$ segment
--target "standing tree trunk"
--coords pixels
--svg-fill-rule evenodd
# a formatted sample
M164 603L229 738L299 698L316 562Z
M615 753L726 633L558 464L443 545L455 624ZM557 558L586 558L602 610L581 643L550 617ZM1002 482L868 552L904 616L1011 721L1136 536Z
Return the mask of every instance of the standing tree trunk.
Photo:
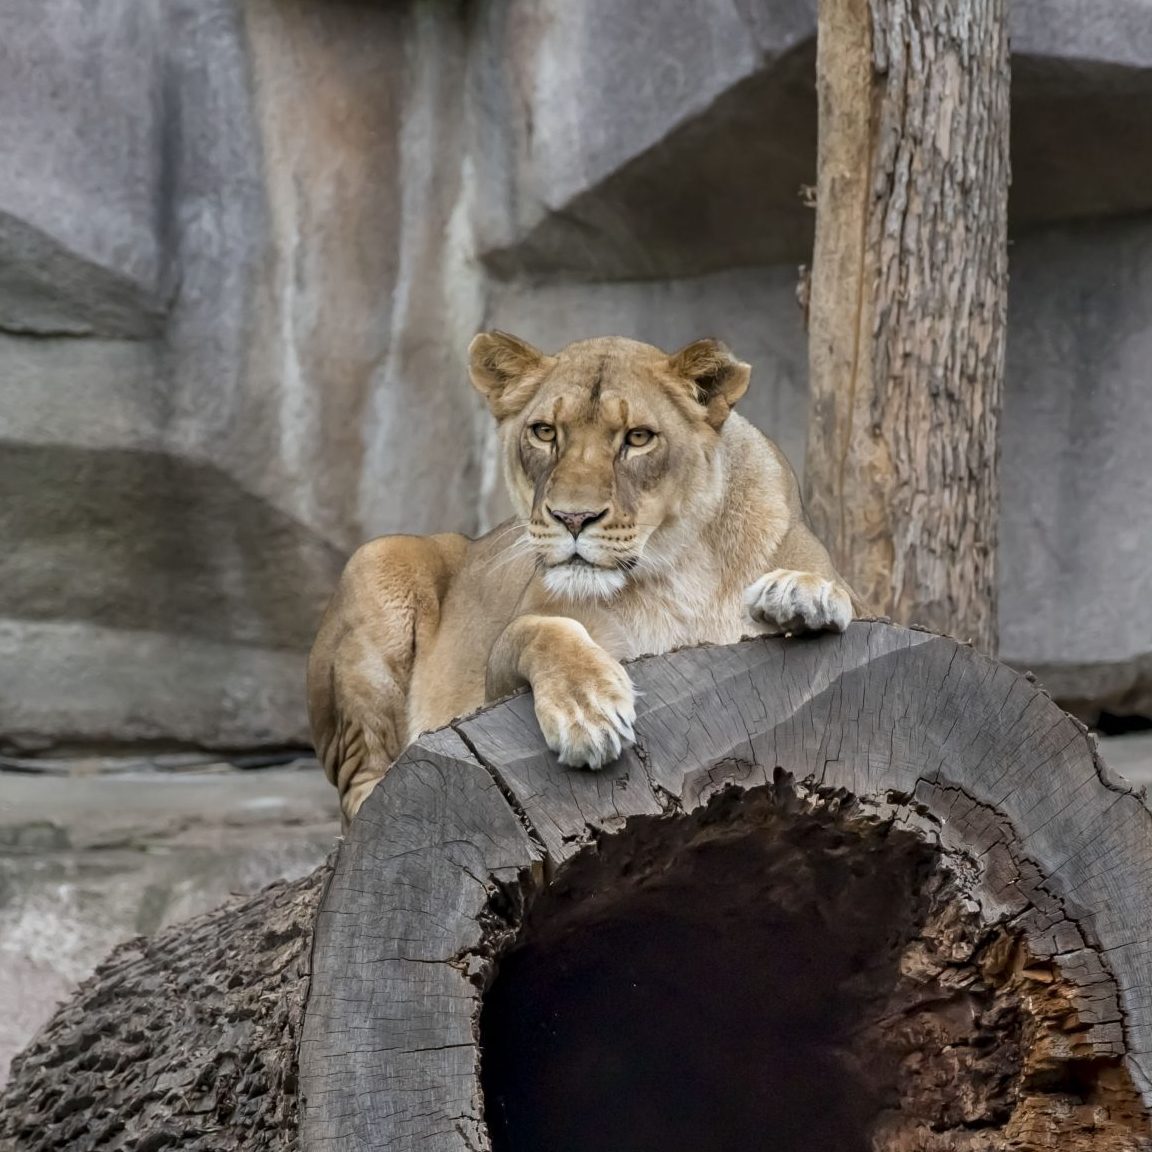
M838 566L873 610L965 638L994 654L997 641L998 422L1003 371L1007 281L1007 196L1009 180L1009 68L1005 0L820 0L818 57L819 138L816 237L810 300L811 413L807 454L808 509Z

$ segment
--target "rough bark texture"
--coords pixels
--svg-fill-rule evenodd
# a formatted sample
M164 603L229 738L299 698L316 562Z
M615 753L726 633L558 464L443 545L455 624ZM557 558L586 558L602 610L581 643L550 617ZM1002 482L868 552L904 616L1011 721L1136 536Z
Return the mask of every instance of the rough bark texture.
M1009 63L1004 0L821 0L818 57L819 136L816 238L809 313L811 404L806 475L809 513L841 570L875 611L967 639L994 653L997 639L998 423L1003 372L1007 287L1007 198L1009 179Z
M1152 935L1152 816L1138 795L1098 762L1090 736L1029 681L953 640L882 624L857 622L843 635L686 650L632 665L641 697L637 747L603 773L563 769L545 749L525 694L423 737L396 764L355 820L321 899L325 872L117 953L19 1061L0 1110L2 1152L164 1148L422 1152L566 1152L600 1145L616 1152L724 1152L771 1145L775 1152L1150 1152L1152 1001L1148 993Z
M327 865L299 881L273 885L252 898L118 948L14 1063L8 1087L0 1099L0 1148L5 1152L160 1152L169 1148L202 1152L287 1152L298 1148L296 1050L307 991L312 922L330 870Z

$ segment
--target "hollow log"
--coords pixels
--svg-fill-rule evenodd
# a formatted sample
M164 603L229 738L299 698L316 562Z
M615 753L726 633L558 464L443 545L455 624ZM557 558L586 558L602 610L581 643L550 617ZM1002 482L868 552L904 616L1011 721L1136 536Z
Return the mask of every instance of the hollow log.
M326 890L319 875L116 957L20 1059L0 1110L0 1150L301 1148L539 1152L773 1148L774 1152L1132 1152L1152 1148L1152 891L1152 817L1139 794L1101 764L1090 736L1030 681L953 640L878 623L856 623L842 636L745 642L642 659L630 668L641 694L636 749L595 775L559 767L542 743L527 695L512 698L418 740L369 798L342 845ZM96 1123L120 1117L119 1135L92 1137Z

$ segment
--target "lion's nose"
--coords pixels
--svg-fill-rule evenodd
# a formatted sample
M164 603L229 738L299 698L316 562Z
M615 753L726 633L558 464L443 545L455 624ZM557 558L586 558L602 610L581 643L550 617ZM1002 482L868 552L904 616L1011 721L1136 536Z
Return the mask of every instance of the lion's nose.
M605 508L599 511L565 511L549 508L548 511L552 518L566 527L575 539L588 524L601 520L607 515L609 509Z

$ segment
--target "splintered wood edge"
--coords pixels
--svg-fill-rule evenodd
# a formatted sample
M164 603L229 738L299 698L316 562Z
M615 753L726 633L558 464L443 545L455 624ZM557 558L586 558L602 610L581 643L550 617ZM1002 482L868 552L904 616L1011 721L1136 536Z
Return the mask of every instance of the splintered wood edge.
M350 831L316 923L311 990L301 1042L302 1147L308 1152L370 1146L468 1151L485 1147L477 1035L481 997L495 957L520 924L524 893L601 835L618 832L635 816L672 816L696 808L725 787L767 787L781 770L815 790L841 790L929 836L972 869L971 892L988 923L1003 923L1023 936L1032 955L1055 966L1072 992L1086 1040L1099 1056L1122 1056L1145 1105L1152 1105L1152 945L1152 817L1139 794L1104 768L1086 731L1025 677L950 639L880 623L856 623L844 634L801 639L759 639L641 659L629 668L640 694L636 747L603 772L581 773L559 766L543 744L528 695L515 696L417 741L369 798Z

